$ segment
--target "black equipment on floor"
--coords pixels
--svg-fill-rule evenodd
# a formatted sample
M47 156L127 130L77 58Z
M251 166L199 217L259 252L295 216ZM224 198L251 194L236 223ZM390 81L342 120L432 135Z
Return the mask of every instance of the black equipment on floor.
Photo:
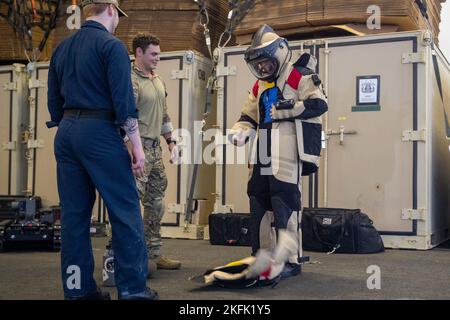
M209 215L209 223L210 243L214 245L224 245L247 246L251 246L250 229L250 214L230 213L217 213Z
M304 208L302 216L302 227L303 249L310 251L346 253L374 253L384 251L384 247L382 239L380 235L373 225L373 221L364 213L359 209L314 208Z
M36 248L36 247L56 250L60 250L61 230L59 222L60 218L60 207L41 208L41 199L38 197L14 196L0 196L0 249L11 249Z

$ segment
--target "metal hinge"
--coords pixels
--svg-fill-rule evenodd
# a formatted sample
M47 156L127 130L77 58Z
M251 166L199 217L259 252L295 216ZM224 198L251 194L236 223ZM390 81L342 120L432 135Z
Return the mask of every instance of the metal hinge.
M327 42L324 40L307 40L309 41L304 41L304 46L308 46L321 45L325 44Z
M16 149L16 142L14 141L10 141L2 144L2 149L8 151L15 151Z
M171 73L171 78L172 80L176 80L189 79L189 69L184 69L180 70L172 70Z
M422 32L422 39L421 39L424 45L430 46L433 41L433 35L431 31L429 30L427 30Z
M402 209L401 219L404 220L426 220L426 209L422 208L420 209Z
M169 203L167 208L169 213L185 213L185 210L186 204Z
M420 51L422 52L408 53L404 53L402 56L402 62L403 64L420 63L426 63L426 56L424 51Z
M193 63L195 58L195 53L192 51L187 51L184 56L186 62L189 64Z
M42 88L46 88L47 86L47 82L42 80L34 79L30 79L29 82L29 89Z
M402 136L402 141L407 141L405 142L412 141L421 141L425 142L426 140L426 130L424 129L416 131L412 130L409 130L403 131Z
M3 84L3 89L6 91L17 91L17 82L15 81L13 82L8 82Z
M218 68L216 73L218 77L223 76L227 76L236 75L237 73L237 67L235 66L226 66L228 67L224 67Z
M43 140L28 140L27 144L27 148L30 149L34 149L43 148L44 146L44 144Z

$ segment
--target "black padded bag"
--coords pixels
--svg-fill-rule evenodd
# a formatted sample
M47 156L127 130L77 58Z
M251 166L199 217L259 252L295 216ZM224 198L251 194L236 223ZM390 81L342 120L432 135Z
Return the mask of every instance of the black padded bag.
M250 229L250 214L234 213L214 213L209 216L209 223L210 243L214 245L223 245L246 246L251 246Z
M374 253L384 251L384 245L380 235L373 225L373 221L364 213L359 209L318 208L304 208L302 216L302 229L303 249L309 251L348 253Z

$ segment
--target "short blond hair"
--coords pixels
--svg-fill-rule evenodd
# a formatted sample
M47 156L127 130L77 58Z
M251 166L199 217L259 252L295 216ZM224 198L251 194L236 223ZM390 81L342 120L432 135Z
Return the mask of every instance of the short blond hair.
M83 13L86 18L93 16L96 16L101 14L107 9L110 4L90 4L83 7Z

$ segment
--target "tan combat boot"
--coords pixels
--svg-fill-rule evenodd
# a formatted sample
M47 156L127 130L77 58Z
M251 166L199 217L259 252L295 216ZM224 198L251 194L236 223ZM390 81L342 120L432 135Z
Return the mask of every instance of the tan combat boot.
M170 270L179 269L181 266L181 262L179 261L170 259L164 256L159 256L154 259L155 263L156 261L157 269L161 269Z

